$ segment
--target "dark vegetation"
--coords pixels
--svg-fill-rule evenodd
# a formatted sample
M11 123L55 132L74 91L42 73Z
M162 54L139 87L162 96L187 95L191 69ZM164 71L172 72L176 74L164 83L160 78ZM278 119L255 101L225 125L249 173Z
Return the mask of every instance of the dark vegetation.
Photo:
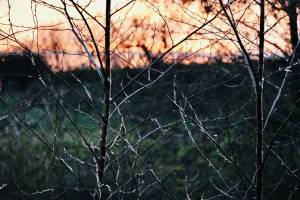
M138 184L142 192L141 199L166 199L167 194L147 168L145 162L160 177L163 185L180 199L185 199L187 187L192 199L208 198L225 191L232 196L238 196L247 190L247 178L252 180L255 169L255 106L255 101L249 76L246 68L238 60L229 64L218 62L207 64L176 65L157 81L130 99L118 110L112 108L112 112L120 112L122 117L117 115L111 119L111 128L107 143L112 146L108 153L107 170L104 182L110 186L104 189L104 195L112 195L111 199L137 199L136 192L123 192L112 193L108 191L132 191ZM80 187L79 183L58 160L55 155L63 159L89 190L94 188L95 178L92 157L78 135L78 128L90 142L97 143L99 132L98 113L102 110L103 101L96 72L92 70L78 70L70 72L52 73L41 57L28 55L21 56L13 55L3 55L1 59L0 71L2 86L0 97L0 184L3 188L0 192L0 199L90 199ZM273 150L276 154L271 153L265 167L265 191L267 199L300 199L300 194L298 190L300 158L299 127L300 110L296 109L292 117L276 139ZM281 124L291 111L299 95L297 74L291 72L277 107L265 130L266 145L270 142ZM264 102L264 112L268 113L284 74L287 63L279 60L270 60L266 65L266 80ZM142 69L126 69L113 69L112 78L112 97ZM137 90L141 84L145 84L159 76L160 72L169 68L170 64L161 63L139 79L127 92ZM142 159L141 161L121 139L113 146L116 130L130 141ZM206 132L226 151L239 167L233 165L207 136ZM176 103L182 107L187 116L184 124ZM244 191L227 188L227 184L235 184ZM225 195L214 199L231 199ZM43 139L48 145L43 144L37 135ZM284 160L278 159L277 155Z
M0 89L1 93L6 87L16 90L26 90L33 81L38 79L47 72L48 67L43 58L39 56L34 54L23 53L21 54L0 54L0 82L1 87ZM7 86L11 84L13 85L13 87Z

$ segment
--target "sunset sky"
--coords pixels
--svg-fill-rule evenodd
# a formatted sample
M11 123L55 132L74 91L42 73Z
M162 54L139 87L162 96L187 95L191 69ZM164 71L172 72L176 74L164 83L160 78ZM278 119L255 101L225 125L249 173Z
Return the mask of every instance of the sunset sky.
M9 14L8 16L9 7L9 3L11 7L10 14L12 24L19 26L31 27L34 26L34 21L33 14L36 11L37 18L40 25L45 25L54 24L60 22L66 22L66 18L63 14L40 3L32 3L32 0L0 0L1 12L0 18L0 22L4 24L9 24ZM99 13L104 13L105 5L103 0L93 0L87 10L94 15L102 15ZM63 6L60 0L46 0L45 2L50 5L54 5L62 8ZM115 9L123 5L128 1L124 0L117 0L118 3L114 2L112 8ZM141 4L134 7L133 12L139 14L138 10L143 11L144 9ZM80 0L80 5L85 5L88 0ZM77 12L73 11L75 10L70 8L71 15ZM5 29L5 26L1 26L0 25L1 29ZM43 2L39 0L35 2Z
M115 53L127 59L133 59L130 53L141 52L140 46L143 44L154 52L162 52L180 40L191 31L200 26L208 19L212 17L217 6L214 7L212 12L208 14L201 10L201 6L197 1L188 4L184 4L180 1L159 1L154 0L150 1L137 0L119 13L115 14L112 18L113 26L112 41L112 47ZM35 0L39 3L32 3L32 0L0 0L1 11L0 16L0 27L1 33L11 33L9 23L13 24L13 32L22 31L22 33L15 34L17 39L27 44L31 44L31 48L35 50L36 41L39 41L39 48L46 50L53 50L53 42L58 43L60 48L67 52L82 51L80 46L70 31L59 32L51 31L45 32L40 27L38 36L35 27L35 22L37 18L39 26L46 25L48 26L63 23L55 28L70 28L65 16L58 11L46 5L45 2L49 5L53 5L59 8L63 7L61 0ZM227 46L227 52L238 53L238 49L231 40L235 37L226 33L231 30L224 18L219 17L186 42L172 52L173 56L179 53L183 55L188 52L195 55L222 54L226 55L222 50ZM232 7L235 16L241 16L249 26L245 26L240 29L242 36L245 36L244 41L248 49L255 52L256 44L256 34L250 27L255 27L257 18L255 6L248 8L244 11L243 6ZM286 24L283 18L282 22L277 25L270 31L266 35L268 40L279 45L281 48L286 49L287 45L284 41L288 36L287 29L282 27ZM105 7L104 0L92 0L90 5L86 9L91 14L96 17L101 22L105 21L103 15ZM103 30L93 22L90 21L92 27L99 42L100 48L103 41ZM0 43L2 51L6 51L17 45L5 40L1 39ZM112 11L117 9L126 4L130 0L112 0ZM271 28L276 22L271 15L267 15L266 26ZM80 18L73 7L69 6L68 9L72 17ZM88 0L79 1L81 7L87 4ZM77 20L76 24L84 30L82 23ZM9 21L8 1L11 7L10 14L10 22ZM139 61L140 57L133 58ZM27 30L32 26L34 29ZM277 50L271 53L278 53ZM86 39L90 38L86 35ZM36 18L34 16L36 12Z

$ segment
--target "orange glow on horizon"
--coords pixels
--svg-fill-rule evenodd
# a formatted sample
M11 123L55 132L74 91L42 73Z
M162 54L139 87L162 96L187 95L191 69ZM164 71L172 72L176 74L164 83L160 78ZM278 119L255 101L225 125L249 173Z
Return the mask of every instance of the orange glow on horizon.
M179 1L143 1L137 0L112 17L112 48L115 65L129 65L129 60L132 67L148 64L144 50L141 46L145 46L152 54L157 55L165 51L212 17L215 12L207 13L201 9L201 5L195 1L183 4ZM60 0L35 0L33 4L31 0L9 0L11 8L9 13L7 0L0 0L0 5L4 14L0 15L0 27L1 33L15 33L14 37L32 50L42 52L46 55L51 65L59 69L66 69L91 64L85 55L84 49L70 30L70 26L63 12L63 5ZM185 62L206 62L208 56L223 55L225 59L231 55L239 53L237 46L231 41L236 39L230 32L230 28L223 17L218 18L169 53L166 59L170 61L185 58ZM244 44L251 53L255 55L257 44L256 38L257 34L250 27L256 27L258 18L256 14L257 9L254 4L244 12L234 7L232 9L237 18L241 17L249 27L245 25L239 25ZM271 43L277 44L283 49L291 48L286 41L288 37L286 18L266 34L267 39L266 46L269 54L280 54L280 50L275 51ZM91 42L88 31L83 22L78 20L80 16L73 7L68 6L69 14L76 19L76 24L83 34L82 36L90 52L95 56L95 48ZM105 5L103 0L95 0L87 7L87 11L100 22L104 23L104 14ZM104 44L104 30L89 18L90 24L94 32L98 47L102 52ZM19 44L3 38L0 42L0 49L5 52L18 50ZM130 0L113 1L112 10L113 12L127 3ZM273 16L268 15L266 20L267 28L272 26L277 22ZM84 7L89 0L81 0L80 5ZM48 6L55 4L55 9ZM40 2L45 2L49 5L44 5Z

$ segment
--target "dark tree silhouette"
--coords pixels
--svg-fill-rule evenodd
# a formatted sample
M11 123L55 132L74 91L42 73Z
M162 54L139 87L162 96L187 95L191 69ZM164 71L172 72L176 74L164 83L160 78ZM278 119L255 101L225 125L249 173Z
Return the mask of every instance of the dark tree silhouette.
M30 82L38 79L45 71L48 67L46 63L43 58L39 55L32 54L26 53L22 53L18 54L4 54L0 55L0 92L6 89L6 84L11 83L15 86L14 89L24 90L29 86Z
M298 15L297 9L298 9L300 5L300 1L298 0L279 0L276 2L270 2L274 10L280 11L284 11L287 15L288 16L289 24L290 40L294 55L294 60L298 60L300 57L300 49L298 32L298 23L297 25L298 19Z

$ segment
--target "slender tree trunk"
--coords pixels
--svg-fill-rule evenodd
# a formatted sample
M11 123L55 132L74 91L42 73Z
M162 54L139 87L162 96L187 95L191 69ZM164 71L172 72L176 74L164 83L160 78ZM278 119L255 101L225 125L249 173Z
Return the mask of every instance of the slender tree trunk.
M105 61L104 94L104 108L102 121L102 125L100 139L100 157L98 161L98 180L102 185L103 180L105 164L107 145L106 147L108 131L109 124L110 102L111 89L110 76L111 71L110 54L110 29L111 7L111 0L106 0L106 15L105 36ZM101 194L98 195L100 195L99 199L101 199ZM101 184L100 186L100 191L101 189Z
M290 30L290 34L291 42L293 50L295 53L294 60L296 60L300 58L300 46L298 43L299 41L298 30L297 17L298 19L297 8L296 4L291 4L287 9L287 13L289 18ZM298 48L297 46L298 45Z
M298 32L298 26L297 21L298 17L297 10L297 4L293 3L294 4L289 5L289 7L285 8L285 10L289 18L290 37L293 50L293 57L289 58L294 60L293 61L293 62L298 61L296 60L300 59L300 48ZM297 65L292 68L293 74L291 81L292 83L292 89L295 93L295 97L297 100L300 96L300 92L298 92L300 87L299 74L300 76L300 65Z
M263 84L264 62L264 43L265 39L264 37L265 15L265 4L264 0L261 0L260 5L260 19L259 42L259 54L258 77L259 83L256 87L256 107L257 127L256 150L256 199L258 200L262 200L263 198L263 143Z

